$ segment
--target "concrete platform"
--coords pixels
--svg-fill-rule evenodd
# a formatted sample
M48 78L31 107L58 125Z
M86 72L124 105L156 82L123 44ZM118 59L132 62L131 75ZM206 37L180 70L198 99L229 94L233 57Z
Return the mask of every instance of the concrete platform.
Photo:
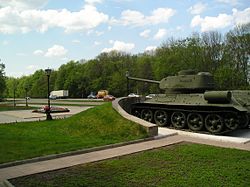
M175 134L182 135L193 138L197 138L207 140L209 140L221 142L229 142L234 143L245 144L250 142L250 129L240 129L234 132L224 135L220 135L204 134L179 130L171 129L170 129L166 127L158 127L158 130L155 129L155 127L154 128L154 133L158 131L158 132L159 136L163 136L163 138L165 134L167 136L171 134ZM154 126L156 126L155 124L148 122L129 114L125 109L120 106L121 102L125 107L126 105L123 100L127 98L119 98L113 102L113 108L125 118L135 122L145 127L151 128Z

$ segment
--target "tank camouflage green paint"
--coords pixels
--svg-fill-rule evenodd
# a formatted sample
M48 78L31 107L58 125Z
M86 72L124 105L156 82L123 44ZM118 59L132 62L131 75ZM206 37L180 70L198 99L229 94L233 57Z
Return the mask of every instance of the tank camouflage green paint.
M127 75L127 78L131 80L140 81L159 84L160 89L165 90L165 94L156 94L153 98L149 99L142 98L137 102L131 105L131 109L130 112L134 115L150 122L156 123L159 126L169 126L178 129L189 129L192 131L207 131L213 134L219 134L238 129L239 128L246 128L249 126L250 112L250 91L237 90L227 91L214 91L214 83L213 76L207 72L200 72L196 74L193 70L184 70L179 72L177 76L170 76L165 78L160 81L151 80L138 78Z

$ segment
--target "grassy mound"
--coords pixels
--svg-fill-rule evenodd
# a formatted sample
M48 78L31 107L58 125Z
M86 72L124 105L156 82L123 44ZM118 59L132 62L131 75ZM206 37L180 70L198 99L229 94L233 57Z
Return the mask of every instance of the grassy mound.
M14 124L0 125L0 137L1 141L0 148L0 163L46 155L87 148L123 142L124 142L147 137L146 131L140 126L123 118L112 108L111 103L104 104L75 115L69 118L63 120L59 120L35 122L26 122Z

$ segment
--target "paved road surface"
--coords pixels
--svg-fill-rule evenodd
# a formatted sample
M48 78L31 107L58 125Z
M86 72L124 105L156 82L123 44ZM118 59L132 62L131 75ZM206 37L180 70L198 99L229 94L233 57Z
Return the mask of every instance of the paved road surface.
M56 100L50 100L51 105L62 104L67 104L84 105L98 105L103 104L103 100L101 99L93 99L95 100L87 99L58 99ZM46 99L33 99L31 98L28 102L29 105L33 104L37 104L42 103L40 104L45 104L49 101ZM25 104L26 102L26 100L24 99L16 99L16 103L19 104ZM8 103L10 103L9 101Z
M46 118L46 114L40 113L32 113L32 110L19 110L15 111L6 111L0 112L0 123L10 123L15 122L30 121L34 121L45 120ZM83 107L77 106L67 106L68 109L70 109L70 112L56 113L51 113L52 117L55 118L63 118L68 117L72 115L88 109L92 107L87 106Z

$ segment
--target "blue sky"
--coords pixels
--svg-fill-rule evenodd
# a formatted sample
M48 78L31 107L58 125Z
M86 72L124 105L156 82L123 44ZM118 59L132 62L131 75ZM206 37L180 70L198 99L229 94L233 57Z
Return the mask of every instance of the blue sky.
M250 22L250 0L145 0L54 0L0 0L0 61L6 65L5 71L7 76L19 77L25 75L29 75L39 69L44 69L48 67L55 69L71 60L90 59L94 58L102 52L107 52L113 50L124 51L133 54L144 52L146 50L153 50L169 38L184 38L191 35L194 32L204 32L215 30L224 33L232 29L235 25Z

